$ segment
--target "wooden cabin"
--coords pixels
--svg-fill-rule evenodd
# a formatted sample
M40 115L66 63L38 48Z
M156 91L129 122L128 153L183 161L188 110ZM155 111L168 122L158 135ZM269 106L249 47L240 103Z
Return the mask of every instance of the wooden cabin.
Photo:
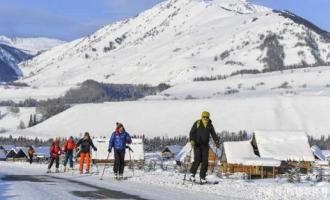
M270 158L261 158L255 154L252 146L251 141L240 141L238 142L224 142L223 148L223 152L221 156L221 171L226 174L231 173L235 173L239 172L248 174L250 178L259 177L263 178L266 177L274 177L277 175L279 166L282 163L278 160Z
M178 145L169 145L171 146L166 146L161 152L161 154L162 158L169 159L173 158L180 152L183 147Z
M227 173L245 172L251 177L274 177L278 174L286 173L288 169L299 166L302 173L307 173L315 159L309 144L307 136L304 132L298 131L255 131L251 140L247 141L231 142L225 142L222 156L221 157L221 164L222 172Z

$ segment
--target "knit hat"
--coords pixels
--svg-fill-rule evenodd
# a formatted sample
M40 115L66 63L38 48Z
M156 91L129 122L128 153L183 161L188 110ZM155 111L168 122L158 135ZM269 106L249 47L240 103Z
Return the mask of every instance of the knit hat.
M122 123L116 122L116 127L117 129L122 128L124 127Z
M206 111L203 111L201 115L202 119L204 117L210 117L210 113Z

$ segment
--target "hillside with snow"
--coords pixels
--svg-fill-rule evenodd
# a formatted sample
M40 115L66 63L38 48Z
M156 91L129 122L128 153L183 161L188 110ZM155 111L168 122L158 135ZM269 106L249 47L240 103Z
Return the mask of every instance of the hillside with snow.
M162 82L173 84L191 82L194 78L224 75L229 75L238 71L276 71L291 68L328 65L330 61L330 34L302 18L286 11L278 11L252 4L244 0L167 0L133 18L117 22L104 27L93 34L56 47L22 64L25 83L35 86L49 86L74 85L82 82L87 79L93 79L100 82L113 83L141 83L158 84Z
M46 38L9 38L4 36L0 36L0 82L5 82L17 80L22 74L20 67L17 65L21 62L30 59L35 55L51 48L57 45L65 43L59 40Z
M281 96L251 97L250 98L230 97L218 99L151 101L140 101L112 102L100 104L87 104L77 105L31 128L5 133L8 135L22 135L30 137L37 137L49 138L61 136L62 137L67 137L71 135L79 136L87 130L94 136L109 136L113 130L117 121L122 122L125 126L127 131L134 135L144 135L148 137L161 136L167 137L182 136L187 136L193 123L200 118L201 112L205 110L210 111L212 120L216 130L220 132L224 130L233 131L246 130L250 133L259 129L292 130L302 130L306 132L310 135L317 136L329 134L330 126L328 122L330 115L328 111L330 108L330 96Z
M20 37L15 37L11 38L4 36L0 36L0 44L3 44L19 49L24 52L30 55L35 55L44 51L51 49L51 48L64 43L66 42L56 39L41 37L24 38Z

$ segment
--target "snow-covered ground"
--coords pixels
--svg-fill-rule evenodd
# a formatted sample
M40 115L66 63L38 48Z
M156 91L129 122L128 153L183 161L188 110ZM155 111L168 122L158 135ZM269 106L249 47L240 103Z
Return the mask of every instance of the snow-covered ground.
M225 130L233 131L246 130L250 132L260 129L285 130L301 130L310 135L317 136L324 134L329 134L330 126L328 122L330 115L328 111L330 108L330 96L279 96L270 96L243 98L233 96L229 96L225 98L215 99L178 100L158 101L138 101L114 102L95 104L87 104L77 105L31 128L19 131L11 132L7 134L17 135L34 136L49 138L61 136L66 137L71 135L78 136L83 132L88 131L94 136L109 136L113 130L117 121L122 122L129 133L136 135L144 135L148 137L159 136L167 136L171 137L175 136L188 135L193 122L199 118L202 111L206 110L210 112L215 128L218 132Z
M129 195L135 195L135 199L196 199L223 199L230 200L234 199L275 200L292 200L296 199L303 200L325 200L330 198L330 186L329 182L322 182L316 183L309 181L304 181L301 183L289 183L283 179L245 180L227 178L221 179L209 174L208 178L221 181L218 185L199 185L186 182L183 185L183 178L184 174L172 170L166 171L157 170L148 172L135 169L133 177L133 171L126 169L125 173L128 178L127 180L120 182L113 180L112 170L107 167L103 181L99 180L100 174L88 176L70 172L66 173L52 174L45 176L46 165L42 164L34 164L30 165L26 163L0 162L0 188L1 188L0 198L20 199L23 195L27 199L41 199L47 197L47 199L56 199L61 198L80 199L78 195L94 195L94 198L106 198L105 195L114 195L116 190L121 198L128 199ZM15 175L23 180L10 181L2 180L7 175ZM24 179L30 179L34 178L35 182L29 181L25 182ZM102 189L112 190L112 193L108 193ZM95 171L98 169L94 166L91 171ZM103 166L98 166L99 170L103 169ZM41 179L43 182L37 182Z
M269 95L284 95L289 96L293 95L310 96L330 96L330 68L328 65L323 67L307 68L290 70L252 75L253 74L237 75L224 80L206 81L199 81L177 85L166 90L156 96L150 96L144 98L147 100L149 99L154 100L178 99L201 98L207 99L214 98L220 98L226 96L233 96L245 98ZM229 94L228 93L233 90L237 90L237 93Z
M4 101L11 100L15 102L23 101L30 98L38 100L43 100L57 98L63 96L67 90L71 88L75 88L77 86L70 86L50 87L24 87L6 86L0 85L0 101Z
M21 121L23 122L27 128L29 121L31 113L32 115L35 114L35 108L19 108L20 111L17 113L10 112L8 109L8 107L0 107L0 131L12 131L17 129Z

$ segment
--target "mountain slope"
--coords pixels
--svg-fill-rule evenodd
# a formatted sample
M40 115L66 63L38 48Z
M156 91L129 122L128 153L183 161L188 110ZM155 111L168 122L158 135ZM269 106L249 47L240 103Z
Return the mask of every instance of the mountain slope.
M120 83L143 83L156 84L163 82L173 84L192 81L196 77L227 75L240 71L244 72L249 71L261 72L281 70L291 68L328 65L330 61L330 34L302 18L286 11L276 11L264 7L253 5L243 0L170 0L159 4L135 17L106 26L93 34L66 44L58 46L23 64L24 81L28 84L46 86L73 85L82 82L87 79L94 79L101 82Z
M13 47L8 46L4 44L0 44L0 82L3 82L12 81L17 79L23 74L18 66L18 63L31 58L32 56L20 50Z
M0 82L4 82L16 80L23 75L18 64L23 61L30 59L35 55L51 48L57 45L65 43L59 40L46 38L9 38L4 36L0 36Z
M55 39L42 37L28 38L23 38L17 37L13 38L9 38L5 36L0 36L0 44L4 44L19 49L24 52L31 55L35 55L49 49L53 47L64 43L65 42L57 39Z

